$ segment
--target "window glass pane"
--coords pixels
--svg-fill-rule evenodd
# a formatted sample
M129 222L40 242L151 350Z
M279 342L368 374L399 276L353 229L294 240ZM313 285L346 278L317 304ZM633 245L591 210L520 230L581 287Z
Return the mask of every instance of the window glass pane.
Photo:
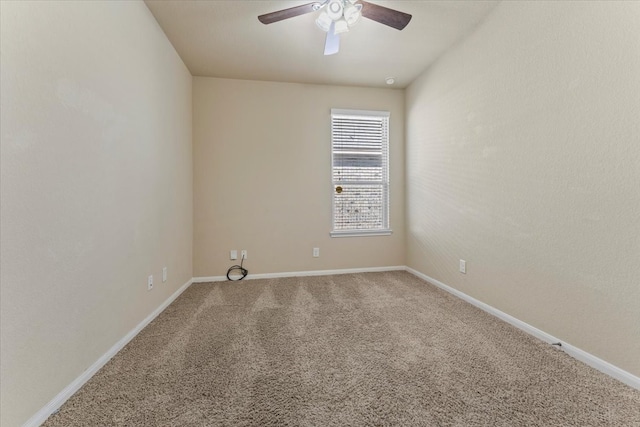
M379 229L383 227L383 185L343 185L341 194L334 191L334 210L335 230L360 230Z

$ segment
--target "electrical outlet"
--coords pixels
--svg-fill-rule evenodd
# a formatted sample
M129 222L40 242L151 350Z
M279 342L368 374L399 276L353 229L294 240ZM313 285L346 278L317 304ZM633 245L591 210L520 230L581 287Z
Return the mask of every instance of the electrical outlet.
M238 256L237 250L231 250L230 253L230 260L237 260Z
M461 259L460 258L459 265L459 271L464 274L466 274L466 261Z
M162 281L165 282L167 281L167 267L163 267L162 272Z
M148 276L147 288L149 291L153 289L153 275L149 275L151 276Z
M241 258L245 260L248 258L247 254L247 250L242 250L241 253Z
M318 248L313 248L313 257L319 257L320 255L320 249Z

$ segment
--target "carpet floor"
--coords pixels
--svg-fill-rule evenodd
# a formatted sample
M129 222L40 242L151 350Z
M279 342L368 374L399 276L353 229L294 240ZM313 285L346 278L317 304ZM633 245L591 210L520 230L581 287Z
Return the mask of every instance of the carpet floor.
M45 422L44 426L507 426L640 426L640 392L603 374L519 330L408 273L393 272L193 284Z

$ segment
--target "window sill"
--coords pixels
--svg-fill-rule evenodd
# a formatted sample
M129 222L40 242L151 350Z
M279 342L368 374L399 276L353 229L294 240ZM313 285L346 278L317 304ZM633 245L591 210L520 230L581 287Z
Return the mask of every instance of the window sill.
M338 231L332 231L330 234L331 237L358 237L381 236L385 236L393 234L391 229L386 229L384 230L360 230Z

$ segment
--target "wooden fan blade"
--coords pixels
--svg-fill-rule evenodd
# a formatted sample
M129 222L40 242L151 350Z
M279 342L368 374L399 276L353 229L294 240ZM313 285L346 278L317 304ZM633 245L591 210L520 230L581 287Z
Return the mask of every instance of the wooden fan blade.
M312 2L307 4L286 9L281 10L274 12L265 14L258 16L259 21L265 24L269 24L297 16L313 12L318 9L320 3L316 2Z
M360 0L360 2L363 6L361 12L362 16L375 21L399 30L404 29L411 19L412 15L402 12L367 2L368 1Z
M336 54L339 50L339 46L340 42L339 35L335 34L335 24L336 23L332 22L330 28L330 29L327 33L325 44L324 54L325 56L330 55Z

